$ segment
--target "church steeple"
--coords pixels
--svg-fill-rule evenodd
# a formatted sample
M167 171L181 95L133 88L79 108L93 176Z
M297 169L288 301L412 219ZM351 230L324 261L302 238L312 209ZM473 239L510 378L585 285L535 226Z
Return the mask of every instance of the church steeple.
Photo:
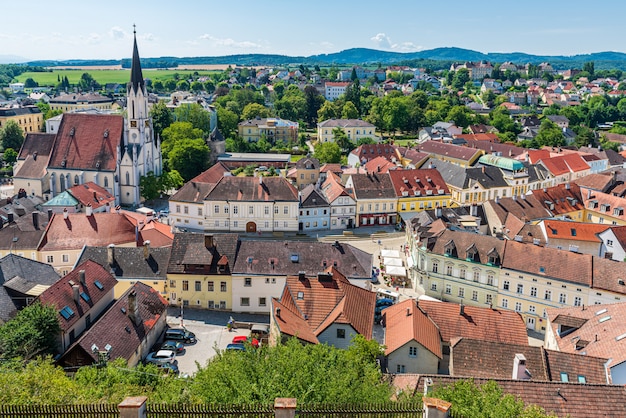
M130 82L130 86L136 94L141 88L142 92L145 88L140 61L137 45L135 25L133 25L134 29L133 28L134 40L132 61Z

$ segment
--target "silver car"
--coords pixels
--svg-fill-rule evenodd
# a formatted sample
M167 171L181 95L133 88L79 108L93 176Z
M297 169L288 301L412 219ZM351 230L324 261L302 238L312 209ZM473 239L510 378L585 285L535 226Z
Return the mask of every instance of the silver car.
M174 363L176 354L173 350L159 350L148 354L145 360L146 363L160 364L167 363Z

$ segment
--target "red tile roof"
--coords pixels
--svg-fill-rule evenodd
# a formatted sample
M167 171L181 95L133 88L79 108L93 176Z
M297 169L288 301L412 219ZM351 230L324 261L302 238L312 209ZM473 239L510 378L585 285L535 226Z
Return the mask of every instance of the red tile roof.
M408 192L408 196L416 196L414 192L419 192L420 196L427 196L427 191L430 191L434 197L440 195L449 195L450 191L440 173L437 169L414 169L410 170L395 170L388 172L397 197L403 197L403 192Z
M582 190L577 184L573 183L561 184L550 188L533 190L532 193L535 198L539 202L555 216L584 209Z
M291 276L287 277L284 291L279 303L286 306L294 306L293 313L299 314L300 318L296 323L288 323L285 329L280 329L281 333L291 335L306 334L298 328L303 324L301 320L302 318L312 333L317 337L329 326L333 323L342 323L351 325L357 332L368 339L372 339L373 320L376 294L352 284L338 271L332 267L326 270L328 279L312 278L308 277L301 279L297 276Z
M470 306L463 306L464 314L460 314L460 305L454 303L423 300L419 300L419 306L438 327L444 342L449 342L456 337L468 337L487 341L504 342L523 345L528 345L528 340L526 328L523 318L517 312Z
M69 330L78 320L88 313L93 306L97 305L99 301L111 291L117 283L116 279L98 263L88 260L78 266L47 289L37 298L42 304L53 305L59 312L66 306L70 308L74 313L67 319L59 313L58 317L61 328L65 331ZM73 284L79 286L79 292L88 296L88 301L80 295L77 302L73 296ZM85 270L85 284L81 283L80 276L80 270ZM96 281L101 284L102 289L96 285Z
M418 307L415 299L409 299L382 310L386 327L385 334L385 343L386 347L385 354L389 355L409 342L415 341L434 354L441 359L442 355L441 337L437 325Z
M367 172L374 173L386 173L397 168L396 164L381 156L377 156L366 163L364 167Z
M592 256L588 254L582 254L545 247L521 243L514 241L506 241L505 249L502 266L504 268L530 273L536 275L540 275L574 283L591 286L592 270Z
M289 181L282 177L263 177L261 182L261 177L241 177L225 176L210 190L205 199L210 200L251 201L298 201L298 191Z
M56 138L56 142L50 159L49 168L81 169L86 170L116 171L117 147L122 145L124 128L124 117L119 115L101 115L65 113L63 117Z
M452 158L465 161L467 162L483 154L484 151L466 147L429 140L422 143L418 146L418 151L447 158Z
M551 158L550 150L542 149L540 150L528 150L528 155L529 161L531 164L535 164L542 160Z
M367 144L361 145L349 153L356 156L359 158L359 161L369 161L377 157L383 157L391 162L392 157L397 157L397 152L396 154L397 147L393 145L380 143L382 144Z
M54 214L47 227L38 249L42 251L54 251L66 249L81 249L84 245L93 246L106 246L110 244L129 244L136 245L135 227L125 216L115 213L94 213L90 217L82 213L68 214L67 220L62 214Z
M468 140L480 141L495 142L499 142L499 140L498 136L494 133L478 133L476 134L464 134L454 135L454 138Z
M623 337L626 333L626 303L617 303L615 304L608 304L566 308L548 308L547 313L549 324L552 329L559 351L564 352L612 359L609 368L614 367L626 361L626 341ZM575 329L562 335L558 332L561 324ZM581 321L573 324L572 319Z
M626 221L626 198L621 197L580 187L583 202L588 211L595 212L597 215L604 216L601 214Z
M576 222L564 221L553 219L543 221L548 240L553 239L558 239L593 242L599 243L601 241L597 234L606 230L610 227L609 225L595 224Z
M77 185L69 189L68 192L84 206L90 205L93 209L97 209L108 204L110 207L114 207L115 197L102 187L92 182L88 182L83 184Z
M603 192L613 183L613 179L612 175L603 173L593 173L580 178L573 181L580 186Z
M345 188L341 182L341 179L333 172L328 172L326 180L322 186L322 190L325 196L329 203L334 202L338 197L343 196L350 196L350 195Z

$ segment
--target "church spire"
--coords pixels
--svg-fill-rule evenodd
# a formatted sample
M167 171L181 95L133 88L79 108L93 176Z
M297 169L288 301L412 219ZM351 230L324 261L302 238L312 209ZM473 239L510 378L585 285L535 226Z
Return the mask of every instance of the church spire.
M135 25L133 25L134 42L133 49L131 72L130 82L132 89L136 92L145 88L140 61L137 45Z

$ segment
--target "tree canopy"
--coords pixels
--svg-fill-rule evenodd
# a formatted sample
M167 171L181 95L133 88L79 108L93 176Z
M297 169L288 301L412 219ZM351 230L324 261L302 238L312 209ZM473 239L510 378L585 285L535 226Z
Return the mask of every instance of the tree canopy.
M22 144L24 140L24 134L22 128L13 120L9 120L5 123L4 127L0 128L0 142L2 145L3 149L11 148L15 150L21 149Z
M337 143L333 142L324 142L326 143L321 143L315 146L314 151L314 158L318 159L322 164L327 163L339 163L341 160L342 152L340 147Z
M55 354L57 347L57 336L60 332L60 328L57 311L54 307L43 305L39 303L34 303L19 311L16 316L1 327L0 328L0 351L4 357L12 358L19 357L27 360L40 356L48 354Z

